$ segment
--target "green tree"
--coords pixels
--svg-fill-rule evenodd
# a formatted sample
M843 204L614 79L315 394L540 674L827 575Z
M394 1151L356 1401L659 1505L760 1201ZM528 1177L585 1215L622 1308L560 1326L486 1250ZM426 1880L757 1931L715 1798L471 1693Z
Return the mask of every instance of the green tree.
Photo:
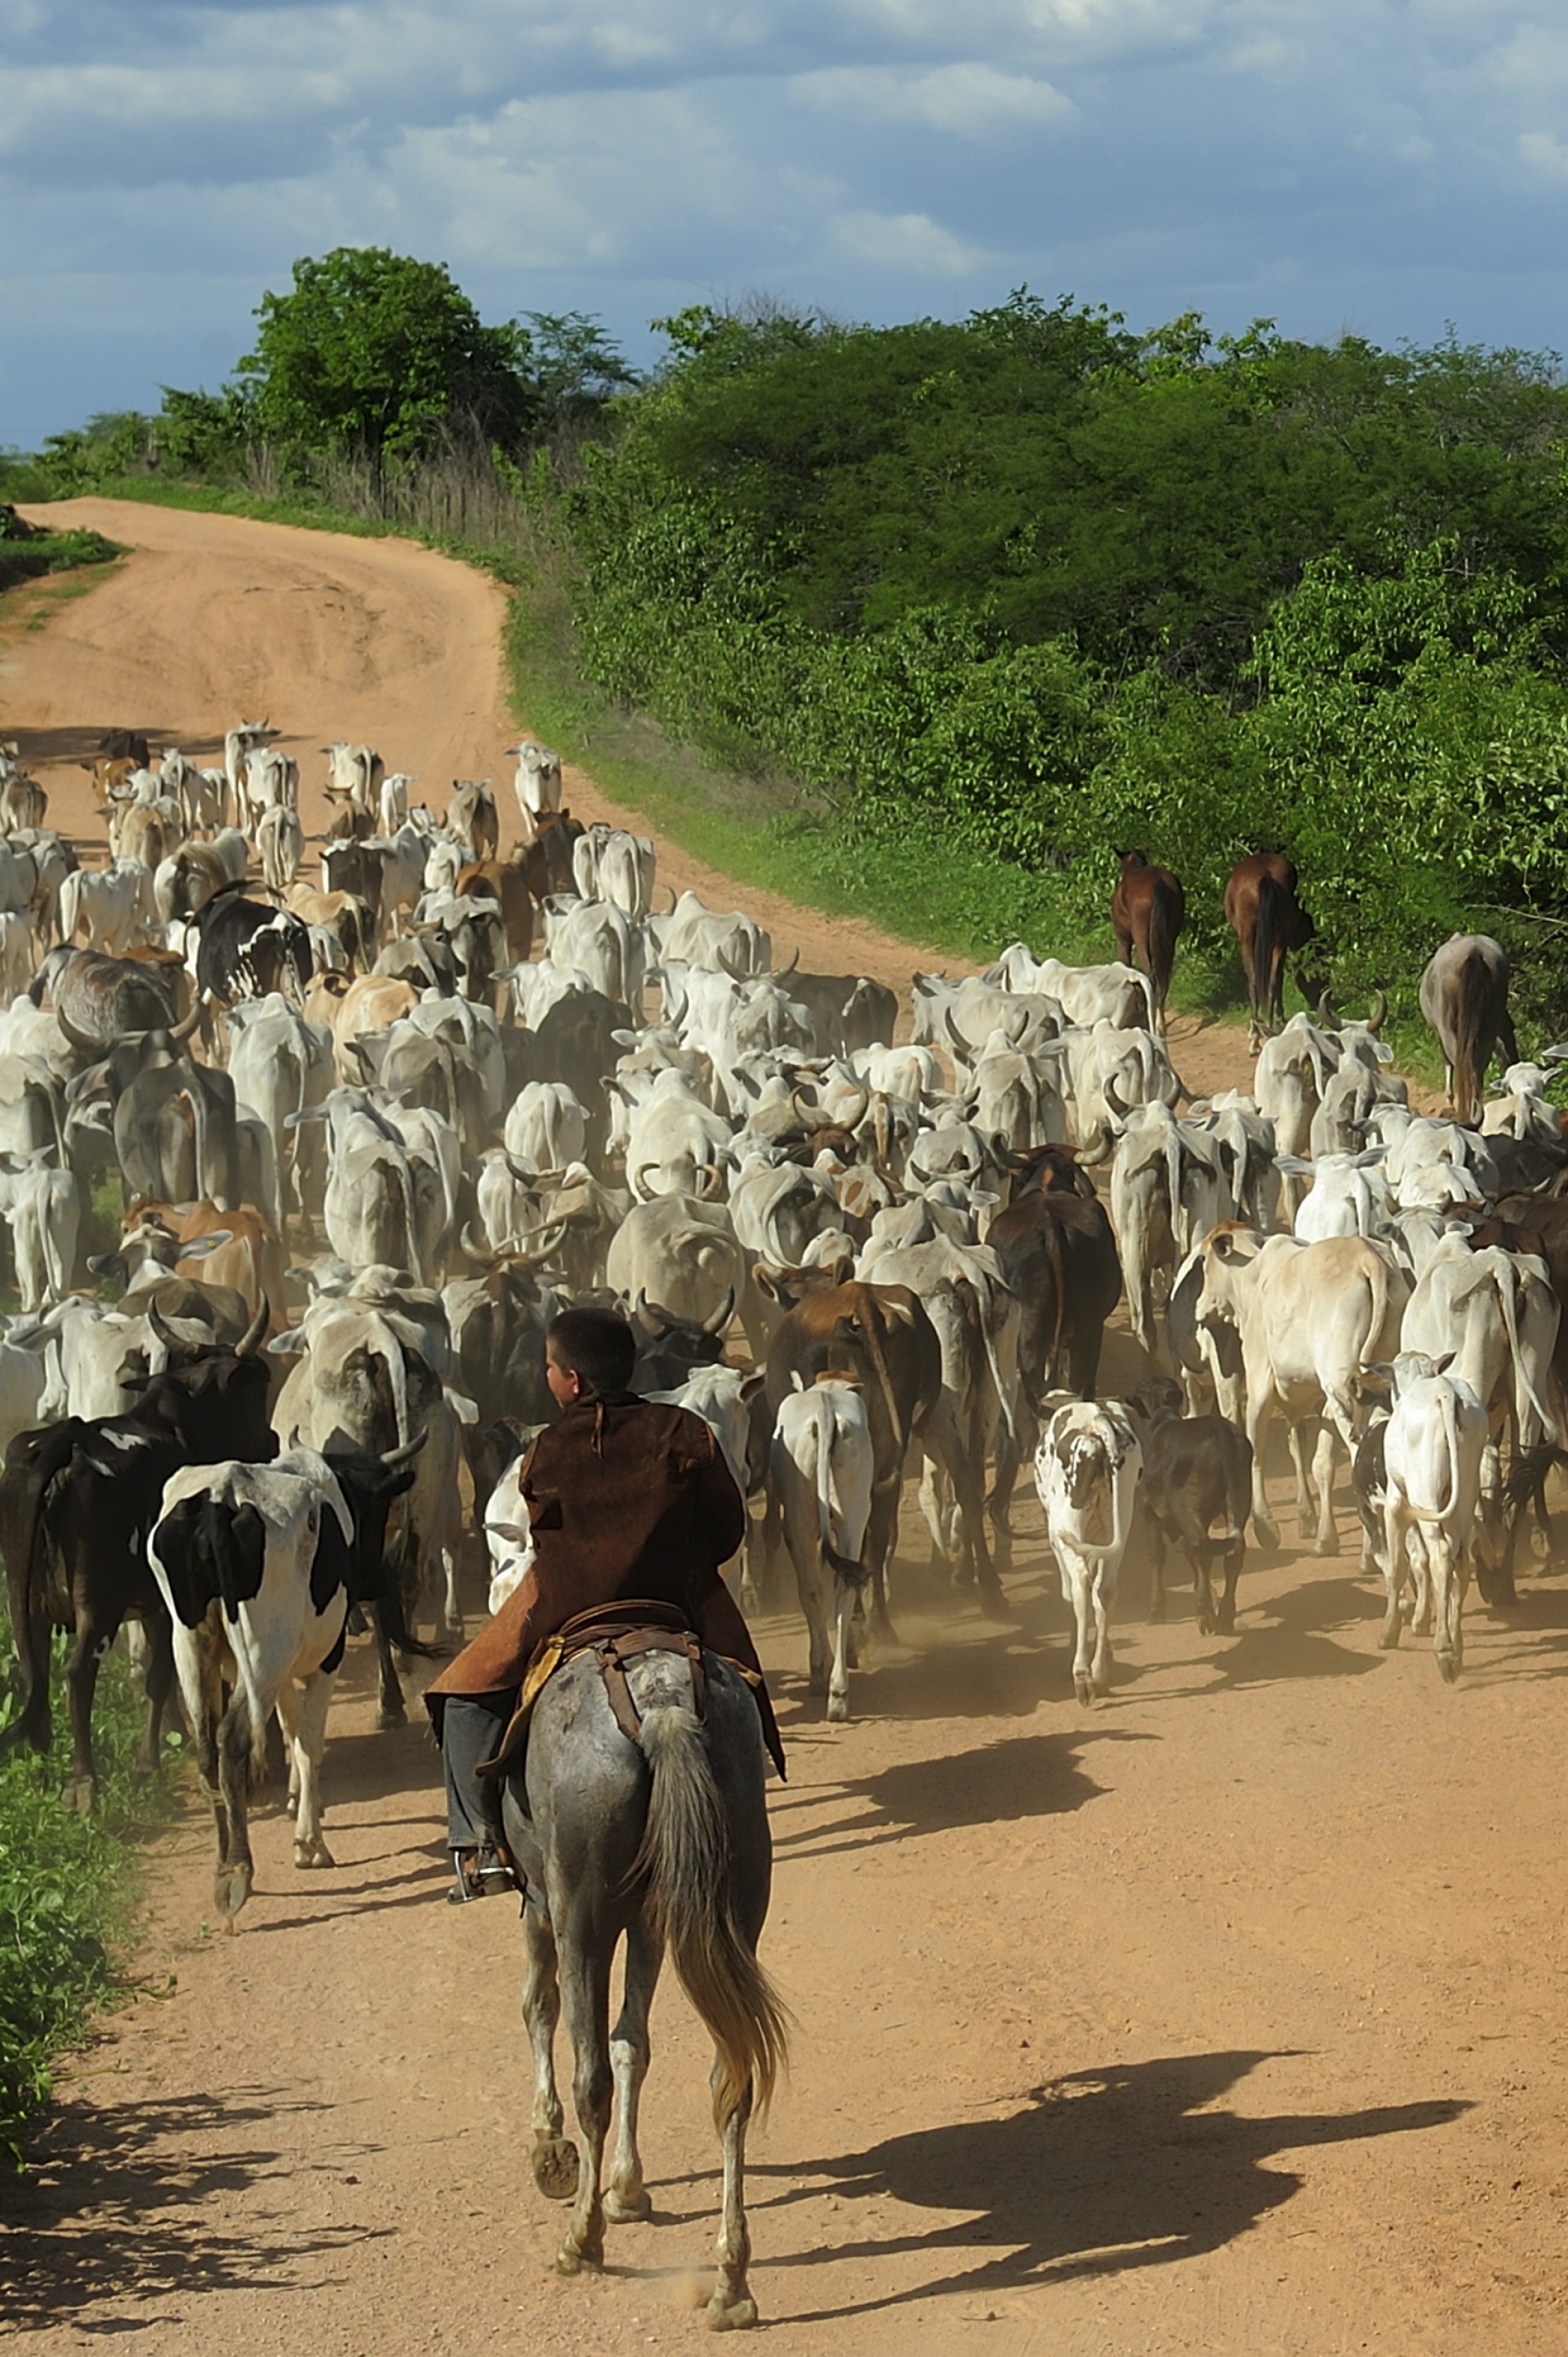
M515 323L488 327L444 265L399 255L385 249L339 247L323 257L295 262L290 293L263 295L255 349L237 364L261 435L277 442L360 452L378 461L403 462L425 455L446 427L467 425L489 440L512 441L533 421L541 403L527 331Z

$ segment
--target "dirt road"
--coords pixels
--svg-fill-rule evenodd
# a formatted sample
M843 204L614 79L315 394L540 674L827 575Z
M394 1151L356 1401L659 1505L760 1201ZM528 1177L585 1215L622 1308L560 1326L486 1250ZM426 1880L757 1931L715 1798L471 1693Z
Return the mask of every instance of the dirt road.
M793 2079L753 2150L755 2287L780 2357L985 2351L996 2357L1360 2350L1525 2357L1568 2347L1562 1687L1568 1611L1555 1566L1505 1620L1471 1600L1464 1683L1444 1689L1425 1645L1378 1654L1375 1600L1353 1556L1250 1555L1235 1640L1201 1639L1177 1590L1170 1626L1146 1627L1138 1567L1127 1582L1113 1698L1088 1714L1071 1702L1061 1611L1026 1534L1007 1582L1016 1625L990 1628L924 1568L925 1543L907 1522L893 1596L902 1642L859 1676L854 1725L829 1728L805 1706L794 1618L758 1623L791 1753L790 1782L773 1803L779 1869L766 1951L798 2017ZM0 2211L0 2319L43 2351L151 2328L169 2357L311 2348L329 2357L519 2345L616 2353L693 2345L691 2298L712 2245L714 2183L699 2034L677 1993L661 1995L645 2118L656 2222L615 2231L603 2279L561 2283L547 2271L559 2223L529 2180L516 1925L509 1907L444 1908L434 1758L417 1736L372 1734L363 1652L351 1653L325 1772L336 1874L295 1875L280 1816L258 1825L258 1889L233 1940L207 1937L208 1833L194 1810L159 1853L144 1999L111 2024L68 2087L31 2179ZM314 776L328 737L363 735L424 779L498 772L508 727L494 648L497 592L445 561L405 547L82 501L72 511L145 553L40 631L0 635L0 732L60 764L105 725L139 725L199 751L233 717L271 707ZM916 957L854 928L774 912L776 941L903 980ZM1177 1059L1198 1088L1241 1076L1234 1033L1185 1034ZM1107 1387L1130 1380L1135 1353L1122 1340L1108 1353Z

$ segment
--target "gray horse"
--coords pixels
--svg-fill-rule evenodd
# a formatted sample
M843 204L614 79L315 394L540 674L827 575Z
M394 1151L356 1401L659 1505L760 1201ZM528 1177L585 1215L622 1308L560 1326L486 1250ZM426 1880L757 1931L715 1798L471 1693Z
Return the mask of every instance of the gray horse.
M771 1889L771 1843L765 1800L765 1760L757 1709L739 1673L708 1653L704 1719L693 1714L690 1668L682 1655L654 1652L630 1661L626 1674L642 1727L635 1745L618 1729L593 1653L573 1658L548 1682L532 1716L526 1768L526 1803L514 1778L503 1796L507 1835L532 1886L524 1914L528 1973L521 2003L534 2060L533 2176L546 2197L575 2202L556 2266L565 2275L602 2266L605 2225L650 2216L637 2140L639 2095L650 2061L649 2014L666 1944L682 1985L714 2040L713 2110L724 2158L723 2211L717 2246L718 2281L706 2310L714 2330L754 2324L758 2314L746 2285L750 2246L744 2204L745 2133L754 2108L765 2109L786 2056L786 2014L755 1953ZM564 2139L553 2061L554 2031L564 2002L574 2054L574 2098L582 2151ZM612 2037L609 2027L610 1964L623 1934L627 1942L624 2000ZM609 2183L601 2199L601 2174L613 2095L619 2100Z

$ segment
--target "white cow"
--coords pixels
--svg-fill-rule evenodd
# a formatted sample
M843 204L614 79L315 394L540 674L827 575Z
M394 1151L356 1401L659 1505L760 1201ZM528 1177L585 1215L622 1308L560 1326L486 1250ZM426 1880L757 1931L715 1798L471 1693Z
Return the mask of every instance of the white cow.
M1200 1324L1230 1324L1240 1334L1245 1393L1245 1426L1253 1449L1253 1519L1259 1536L1267 1545L1278 1544L1278 1527L1267 1505L1263 1471L1266 1434L1276 1412L1286 1417L1298 1482L1298 1508L1305 1537L1309 1509L1301 1426L1322 1418L1314 1467L1318 1502L1316 1552L1331 1555L1337 1546L1332 1498L1333 1440L1337 1432L1353 1458L1359 1410L1353 1380L1366 1364L1388 1360L1398 1344L1399 1323L1410 1294L1410 1280L1387 1249L1359 1237L1303 1243L1292 1235L1265 1238L1229 1223L1216 1230L1201 1246L1203 1279L1197 1313Z
M522 823L522 841L532 845L538 835L540 820L549 814L559 814L563 806L563 772L559 754L526 737L518 745L505 749L519 761L514 784Z
M573 848L574 877L579 892L585 900L602 900L618 907L632 918L640 919L649 914L654 888L656 855L652 840L596 823L578 838Z
M1419 1354L1403 1354L1394 1361L1395 1403L1384 1433L1384 1562L1387 1609L1378 1641L1384 1650L1398 1646L1401 1626L1401 1596L1408 1557L1416 1592L1412 1628L1421 1632L1430 1622L1439 1673L1450 1684L1459 1676L1463 1663L1462 1612L1480 1500L1483 1454L1487 1440L1487 1418L1481 1399L1468 1383L1451 1373L1436 1374L1430 1360Z
M833 1721L848 1720L848 1674L853 1619L867 1577L865 1557L875 1472L873 1444L865 1405L858 1382L827 1373L810 1390L795 1391L779 1403L772 1450L772 1475L809 1634L811 1691L826 1695L826 1716ZM830 1649L828 1595L832 1584L833 1636Z
M1118 1403L1070 1401L1052 1408L1048 1399L1033 1469L1049 1544L1057 1563L1063 1597L1073 1612L1075 1627L1073 1674L1077 1700L1086 1706L1109 1692L1111 1669L1110 1613L1131 1528L1136 1491L1142 1474L1142 1451L1128 1414Z

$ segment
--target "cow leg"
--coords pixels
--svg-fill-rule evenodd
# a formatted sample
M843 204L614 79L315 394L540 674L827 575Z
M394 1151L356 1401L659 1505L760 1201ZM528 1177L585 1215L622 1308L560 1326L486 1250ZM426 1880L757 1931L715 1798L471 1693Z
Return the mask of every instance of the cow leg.
M853 1624L860 1590L857 1583L835 1573L834 1605L835 1641L832 1671L828 1684L827 1716L830 1720L843 1722L849 1720L848 1694L848 1674L853 1655Z
M1287 1425L1287 1437L1296 1481L1296 1509L1298 1537L1304 1543L1314 1536L1315 1521L1311 1482L1308 1473L1305 1433L1302 1424L1293 1421Z
M822 1569L815 1544L802 1544L800 1559L797 1561L797 1583L800 1600L808 1632L808 1684L811 1694L826 1695L829 1684L828 1650Z
M1235 1624L1235 1601L1240 1572L1244 1559L1245 1539L1239 1534L1224 1542L1225 1578L1223 1592L1214 1616L1216 1633L1233 1635Z
M1065 1543L1058 1546L1058 1562L1063 1595L1072 1612L1074 1624L1074 1646L1072 1672L1076 1698L1081 1706L1090 1706L1096 1695L1091 1673L1090 1631L1092 1608L1090 1587L1093 1576L1088 1563Z
M652 2205L644 2184L638 2139L639 2100L650 2057L649 2017L662 1959L662 1945L642 1917L628 1929L623 2008L611 2035L610 2057L617 2104L616 2133L604 2208L610 2222L633 2222L649 2219Z
M226 1929L230 1929L250 1896L253 1879L253 1863L248 1834L248 1784L250 1766L251 1731L247 1702L242 1690L236 1695L217 1729L216 1743L219 1788L228 1822L226 1854L220 1860L214 1886L214 1903Z
M534 2143L531 2164L537 2188L548 2200L571 2201L577 2186L577 2155L575 2146L564 2136L564 2113L554 2071L554 2040L561 2010L558 1958L553 1929L546 1913L530 1899L523 1908L525 1980L520 2003L532 2050L534 2087L532 2117Z
M955 1553L952 1523L958 1510L947 1498L942 1469L933 1456L924 1453L918 1501L931 1540L931 1564L944 1563L952 1571Z
M328 1714L336 1674L317 1669L301 1683L285 1677L277 1698L277 1710L290 1741L293 1772L298 1782L298 1804L294 1835L294 1863L297 1868L331 1867L336 1864L323 1838L320 1778Z
M1193 1566L1196 1612L1200 1632L1206 1635L1216 1634L1216 1618L1211 1579L1211 1570L1214 1547L1206 1533L1189 1545L1189 1556Z
M1395 1650L1399 1645L1402 1627L1401 1595L1405 1571L1405 1551L1402 1512L1396 1501L1391 1496L1385 1501L1382 1569L1386 1593L1386 1610L1379 1639L1380 1650Z
M456 1540L442 1543L440 1549L444 1585L443 1634L460 1641L464 1639L465 1628L458 1590L459 1546Z
M383 1617L379 1608L373 1608L378 1659L379 1684L376 1727L381 1731L406 1724L406 1712L403 1696L393 1661L392 1641L384 1624Z
M1165 1582L1165 1571L1167 1555L1167 1544L1163 1528L1151 1517L1149 1523L1150 1598L1147 1617L1151 1624L1163 1624L1166 1618L1166 1598Z
M1318 1520L1314 1551L1319 1557L1332 1555L1337 1553L1337 1538L1333 1504L1335 1429L1332 1424L1326 1422L1321 1427L1314 1456L1313 1475L1317 1491Z
M144 1772L150 1773L157 1764L163 1717L175 1686L175 1664L171 1627L166 1615L160 1610L156 1615L148 1614L143 1624L149 1653L145 1676L146 1714L137 1765Z
M1428 1552L1434 1594L1434 1637L1438 1671L1446 1684L1457 1681L1463 1667L1462 1616L1468 1566L1464 1554L1455 1546L1448 1532L1440 1526L1432 1533Z
M91 1605L83 1602L79 1594L75 1639L65 1664L68 1708L72 1738L72 1773L66 1789L66 1801L81 1813L89 1813L97 1806L96 1775L91 1742L91 1714L100 1666L114 1638L115 1626L95 1617Z
M1426 1634L1433 1625L1434 1582L1431 1549L1426 1530L1420 1523L1412 1523L1407 1532L1406 1549L1414 1591L1414 1604L1411 1624L1413 1634Z
M897 1642L888 1607L886 1576L896 1534L900 1480L897 1479L874 1488L867 1534L866 1559L870 1566L873 1592L872 1624L877 1633L891 1642Z
M1248 1383L1246 1433L1252 1450L1252 1519L1259 1540L1266 1546L1278 1547L1280 1536L1279 1528L1267 1503L1264 1467L1264 1445L1275 1405L1272 1386Z
M1102 1558L1095 1565L1090 1590L1094 1620L1095 1640L1091 1670L1092 1693L1095 1697L1102 1697L1110 1692L1112 1658L1109 1632L1113 1571L1107 1558Z

